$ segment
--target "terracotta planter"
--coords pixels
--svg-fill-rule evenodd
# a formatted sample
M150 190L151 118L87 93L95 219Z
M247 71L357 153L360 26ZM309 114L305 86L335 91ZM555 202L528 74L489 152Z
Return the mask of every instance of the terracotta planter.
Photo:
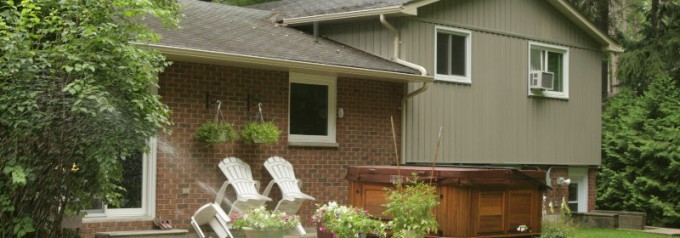
M281 238L286 234L286 230L257 230L250 228L244 227L243 230L247 238Z

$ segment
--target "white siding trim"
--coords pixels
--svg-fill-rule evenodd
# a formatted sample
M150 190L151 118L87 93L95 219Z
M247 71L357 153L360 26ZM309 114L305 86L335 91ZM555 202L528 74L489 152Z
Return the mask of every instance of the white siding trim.
M578 210L572 212L587 212L588 208L588 188L589 184L588 177L588 168L576 167L570 167L568 171L568 175L572 182L578 184L577 191ZM569 194L570 197L574 195Z
M471 84L472 73L471 69L472 59L471 54L472 32L468 30L457 28L435 25L434 38L435 39L433 48L434 62L433 66L434 78L435 80L453 82L460 83ZM465 41L466 46L465 53L465 76L437 74L437 33L440 32L454 35L465 36L466 40Z
M526 84L529 97L530 96L545 97L561 99L569 99L569 86L570 82L569 77L569 48L564 47L560 46L542 43L537 42L529 41L527 52L527 68L526 77L527 79ZM562 78L563 88L563 92L547 91L543 91L541 94L535 93L530 89L531 56L531 49L538 49L562 54L563 58L563 73Z
M322 85L328 86L328 136L300 135L290 134L290 116L289 114L288 137L288 141L294 145L298 143L312 142L337 144L336 137L337 91L337 80L335 76L321 75L316 75L293 72L289 72L289 83L298 83ZM289 105L288 112L290 113L290 89L289 92Z

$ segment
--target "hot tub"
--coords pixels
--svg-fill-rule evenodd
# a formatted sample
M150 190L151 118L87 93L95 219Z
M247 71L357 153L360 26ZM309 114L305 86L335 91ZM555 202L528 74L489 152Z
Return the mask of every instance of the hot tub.
M349 200L351 205L363 208L376 217L382 217L382 212L386 209L382 206L385 202L385 188L393 188L393 181L414 174L423 179L432 179L432 183L436 185L440 200L440 204L435 209L436 216L440 227L439 237L529 237L540 234L541 224L542 191L547 188L545 184L545 172L533 170L518 170L507 168L467 167L436 167L432 176L432 167L406 166L400 166L400 172L396 166L352 166L347 169L346 179L350 182L349 191ZM516 228L523 224L530 228L531 232L519 232Z

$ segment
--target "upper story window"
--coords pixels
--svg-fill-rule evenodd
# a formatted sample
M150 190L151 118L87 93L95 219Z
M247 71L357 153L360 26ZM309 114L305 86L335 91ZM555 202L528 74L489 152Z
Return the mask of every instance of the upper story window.
M466 30L440 26L436 26L435 29L436 34L435 39L435 44L436 50L435 55L435 79L438 80L465 83L471 83L471 32Z
M569 69L568 65L569 59L569 52L568 48L552 45L533 42L529 42L529 95L534 96L542 96L566 99L569 97L569 79L568 75ZM532 90L531 88L532 72L546 72L553 77L552 89L546 90Z
M327 76L306 74L291 72L289 76L290 77L289 124L289 143L293 145L300 144L298 145L336 146L336 78L333 76Z

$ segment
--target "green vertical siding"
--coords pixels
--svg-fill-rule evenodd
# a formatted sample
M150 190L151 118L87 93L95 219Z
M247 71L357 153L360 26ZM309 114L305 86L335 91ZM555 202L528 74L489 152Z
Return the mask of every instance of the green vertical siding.
M404 148L404 161L409 162L432 162L439 126L444 127L439 162L446 163L500 164L541 164L600 165L600 116L601 110L600 87L600 66L601 54L597 43L544 0L442 0L437 3L420 8L418 17L387 18L401 31L401 59L425 66L431 76L434 65L434 26L439 25L464 29L472 31L472 84L461 84L440 82L432 83L428 91L413 98L407 103ZM569 48L569 100L562 100L527 96L528 58L528 41L548 43ZM376 20L322 26L322 34L327 37L387 59L392 57L393 35ZM420 84L408 85L410 91L415 90Z

